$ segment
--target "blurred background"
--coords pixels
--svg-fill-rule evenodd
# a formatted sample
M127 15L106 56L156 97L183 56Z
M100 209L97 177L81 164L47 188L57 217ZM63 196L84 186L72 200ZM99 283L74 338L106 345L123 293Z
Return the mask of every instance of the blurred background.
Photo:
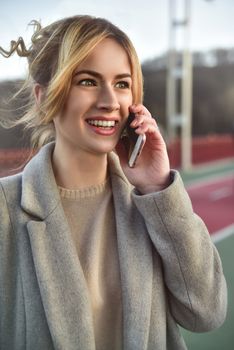
M0 46L8 50L10 41L22 36L29 47L33 28L27 24L33 19L40 20L42 27L60 18L77 14L87 14L107 18L127 33L135 46L142 64L144 79L144 103L156 119L165 138L172 167L180 170L193 204L194 210L203 218L220 253L228 284L229 302L227 321L219 330L204 334L195 334L182 330L189 349L232 350L234 346L233 326L234 322L234 275L232 267L233 263L234 231L234 20L234 0L144 0L119 0L115 2L108 0L77 0L5 1L0 3ZM21 115L23 102L19 99L9 100L18 89L26 76L27 68L26 59L15 56L7 59L0 56L0 124L4 125L5 121ZM23 136L22 128L7 130L0 126L0 176L8 175L19 171L19 167L30 151L29 135Z

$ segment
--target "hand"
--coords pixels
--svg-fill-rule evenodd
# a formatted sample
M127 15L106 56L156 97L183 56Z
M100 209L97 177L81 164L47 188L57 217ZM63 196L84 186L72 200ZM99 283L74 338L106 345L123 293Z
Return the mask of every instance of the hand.
M159 191L167 187L170 183L170 168L166 145L159 130L156 122L147 109L142 104L130 106L130 111L135 114L135 118L131 125L137 134L146 134L146 142L134 168L130 168L128 165L128 156L126 148L124 146L123 141L120 140L116 147L117 154L118 154L123 171L130 182L134 186L143 194Z

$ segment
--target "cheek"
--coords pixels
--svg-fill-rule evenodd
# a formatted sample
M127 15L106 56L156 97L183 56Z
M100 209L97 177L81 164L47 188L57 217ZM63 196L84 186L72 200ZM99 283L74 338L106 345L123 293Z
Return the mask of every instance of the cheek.
M65 107L65 113L71 116L74 115L78 115L82 116L94 103L95 101L95 96L93 96L93 94L82 93L80 90L80 92L72 95L68 100Z
M82 99L76 98L72 99L69 99L65 105L64 107L63 114L63 118L66 119L71 119L76 116L81 114L83 109L84 109L84 105L83 107L84 101L83 103Z
M128 107L133 104L133 97L131 92L118 96L119 103L125 108L126 108L126 105Z

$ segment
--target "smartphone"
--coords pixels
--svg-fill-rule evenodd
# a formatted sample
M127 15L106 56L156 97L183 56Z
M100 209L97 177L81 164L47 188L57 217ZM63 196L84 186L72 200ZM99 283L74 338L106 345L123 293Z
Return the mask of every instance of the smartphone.
M141 153L143 147L145 143L146 138L145 134L140 135L136 134L135 130L130 125L132 121L133 121L135 117L134 113L130 113L129 115L124 129L123 136L127 136L128 140L128 151L129 155L128 156L128 164L131 168L135 166L137 159Z

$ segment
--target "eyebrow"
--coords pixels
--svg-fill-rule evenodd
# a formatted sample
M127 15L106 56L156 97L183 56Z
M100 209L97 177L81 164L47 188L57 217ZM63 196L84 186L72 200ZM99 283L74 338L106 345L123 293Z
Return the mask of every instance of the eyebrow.
M82 74L86 74L91 75L97 78L101 79L103 78L102 74L99 73L95 71L91 70L79 70L81 71L77 71L74 76L80 75ZM123 73L121 74L117 74L115 77L115 79L132 78L132 75L129 73Z

